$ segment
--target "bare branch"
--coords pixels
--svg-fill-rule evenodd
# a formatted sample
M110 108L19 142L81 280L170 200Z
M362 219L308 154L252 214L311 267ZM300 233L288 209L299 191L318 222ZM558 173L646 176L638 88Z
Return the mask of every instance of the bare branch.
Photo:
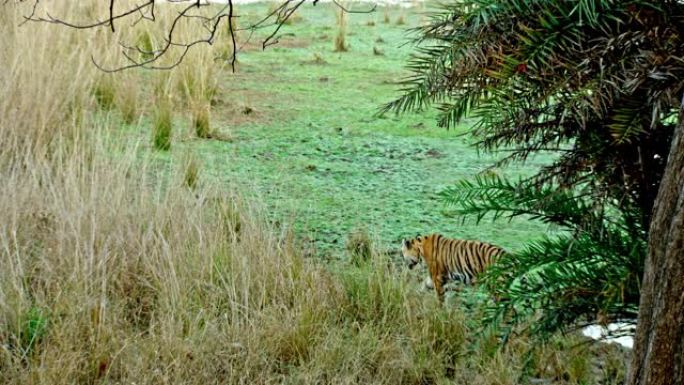
M22 25L29 21L29 18L31 18L35 15L37 8L39 4L39 0L36 0L33 5L32 8L32 10L30 14L20 25ZM9 0L5 0L5 5L8 1L9 3Z
M26 21L44 22L63 25L75 29L90 29L112 24L114 20L124 18L154 5L154 0L150 0L145 3L128 10L118 15L111 14L109 19L102 21L97 21L86 24L78 24L66 21L52 16L48 13L46 13L47 18L39 17L35 17L35 9L39 1L40 0L36 0L34 6L34 13L25 17Z
M336 0L331 0L334 4L345 12L348 13L355 13L359 14L366 13L371 13L375 11L377 7L377 4L373 4L371 8L367 10L351 10L345 7Z
M166 0L171 4L186 4L186 7L175 16L164 36L164 44L161 48L151 51L142 47L133 46L120 42L122 53L128 64L113 68L108 68L99 63L95 57L91 58L95 66L105 72L117 72L137 67L149 69L171 69L181 63L191 48L197 45L214 43L222 20L226 18L230 34L232 53L229 63L234 72L238 53L252 38L257 30L272 28L261 43L262 49L277 43L280 37L286 36L280 33L281 29L307 0L285 0L261 19L243 28L235 28L236 13L233 0L227 0L227 4L211 16L191 13L192 9L198 9L211 5L200 0ZM93 29L106 26L115 33L115 21L134 18L131 22L132 27L143 21L156 22L155 0L147 0L119 13L115 13L115 0L109 0L107 20L96 20L82 23L70 21L52 15L46 11L44 16L39 16L40 0L32 0L33 4L31 13L25 16L22 24L30 21L56 24L75 29ZM205 31L204 36L188 42L178 41L175 36L181 20L197 20ZM155 64L162 58L169 55L172 49L180 49L180 55L171 64L159 65ZM369 13L376 10L375 4L370 9L360 11L348 9L336 0L331 1L344 12L353 13ZM238 46L235 34L240 31L249 31L247 39ZM131 52L141 54L143 59L134 57ZM312 0L312 4L316 5L319 0ZM22 2L26 0L16 0Z
M115 30L114 23L114 0L110 0L110 4L109 8L110 14L110 22L111 30L114 34Z
M283 22L278 22L276 27L274 31L263 41L262 45L262 49L264 49L268 46L270 41L275 37L280 29L284 24L285 21L290 18L293 13L305 2L305 0L301 0L295 4L292 8L283 8L284 15L282 18ZM280 14L279 15L280 20Z

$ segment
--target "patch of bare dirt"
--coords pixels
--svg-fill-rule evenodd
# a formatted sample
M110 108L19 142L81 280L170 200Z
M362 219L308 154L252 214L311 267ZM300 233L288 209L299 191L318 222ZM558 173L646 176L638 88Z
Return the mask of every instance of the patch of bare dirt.
M249 90L233 90L222 91L215 100L212 110L215 117L223 123L231 127L241 126L246 124L267 123L271 121L276 112L273 108L266 107L264 101L270 99L274 95L264 92Z

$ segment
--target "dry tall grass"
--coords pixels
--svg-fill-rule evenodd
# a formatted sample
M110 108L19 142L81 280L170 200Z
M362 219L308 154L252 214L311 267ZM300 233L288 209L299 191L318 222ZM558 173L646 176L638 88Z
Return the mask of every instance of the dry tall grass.
M104 75L90 64L90 53L80 47L112 44L113 39L106 31L88 33L39 23L16 27L27 5L10 3L0 13L0 155L0 371L0 384L116 383L156 384L257 383L353 383L420 384L450 381L474 384L514 384L525 362L519 344L497 351L497 340L485 340L473 349L472 322L462 311L439 310L432 296L417 292L406 273L390 265L387 258L374 251L366 263L325 267L305 260L287 226L280 230L265 224L262 207L226 187L197 182L196 172L189 183L187 162L169 167L158 164L150 146L117 129L124 121L141 122L143 113L155 113L149 103L157 87L141 87L150 76L135 72L108 84L114 96L106 110L96 96ZM539 359L532 373L557 379L559 383L579 383L594 378L582 360L586 356L558 347ZM92 5L61 2L61 14L98 13ZM129 87L135 87L135 103L119 101ZM114 54L102 53L101 60L115 62ZM543 361L551 353L555 360L551 367ZM564 362L579 362L568 369L558 363Z
M335 52L345 52L349 49L348 45L346 41L347 27L347 13L340 7L335 9L337 32L335 36L334 43L334 48L333 46Z
M383 23L388 24L391 22L390 17L390 11L389 6L385 6L383 9Z

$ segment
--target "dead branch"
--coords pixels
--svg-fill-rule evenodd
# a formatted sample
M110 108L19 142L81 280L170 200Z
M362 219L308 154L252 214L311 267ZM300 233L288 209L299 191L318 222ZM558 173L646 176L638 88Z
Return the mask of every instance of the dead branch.
M105 72L117 72L133 68L139 68L163 70L174 68L180 64L193 47L203 44L213 45L223 20L227 20L231 40L232 54L230 58L230 65L234 72L238 53L253 37L256 30L273 29L261 42L262 50L271 45L276 44L283 35L279 32L287 22L307 0L285 0L261 19L243 28L235 28L236 13L233 0L227 0L227 4L209 16L193 13L194 10L209 6L210 4L201 0L166 0L170 4L188 4L173 19L163 38L163 46L151 52L137 45L131 45L121 41L122 54L128 63L114 68L107 68L97 62L96 58L92 57L93 64ZM55 24L75 29L94 29L104 27L115 33L115 22L131 20L130 26L134 26L142 22L156 22L155 12L156 0L146 0L121 12L115 13L115 0L109 0L107 19L78 22L68 21L65 17L54 16L46 11L43 16L39 16L41 5L39 0L30 0L33 2L30 14L24 16L23 24L27 22L41 22ZM178 27L183 20L192 20L200 25L205 32L202 37L186 42L181 41L176 37ZM168 56L172 48L181 50L180 56L169 65L157 65L162 58ZM369 13L375 11L376 5L367 10L352 10L345 7L336 0L331 1L344 12L353 13ZM240 31L248 32L246 40L238 47L235 34ZM135 57L132 52L142 54L142 59ZM310 0L315 7L319 0ZM19 3L28 0L14 0Z

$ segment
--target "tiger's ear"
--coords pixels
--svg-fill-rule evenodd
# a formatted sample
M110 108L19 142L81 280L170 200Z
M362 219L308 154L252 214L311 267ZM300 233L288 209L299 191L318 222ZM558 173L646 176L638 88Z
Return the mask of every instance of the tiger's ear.
M410 248L411 246L411 241L404 239L402 241L404 245L406 248Z

